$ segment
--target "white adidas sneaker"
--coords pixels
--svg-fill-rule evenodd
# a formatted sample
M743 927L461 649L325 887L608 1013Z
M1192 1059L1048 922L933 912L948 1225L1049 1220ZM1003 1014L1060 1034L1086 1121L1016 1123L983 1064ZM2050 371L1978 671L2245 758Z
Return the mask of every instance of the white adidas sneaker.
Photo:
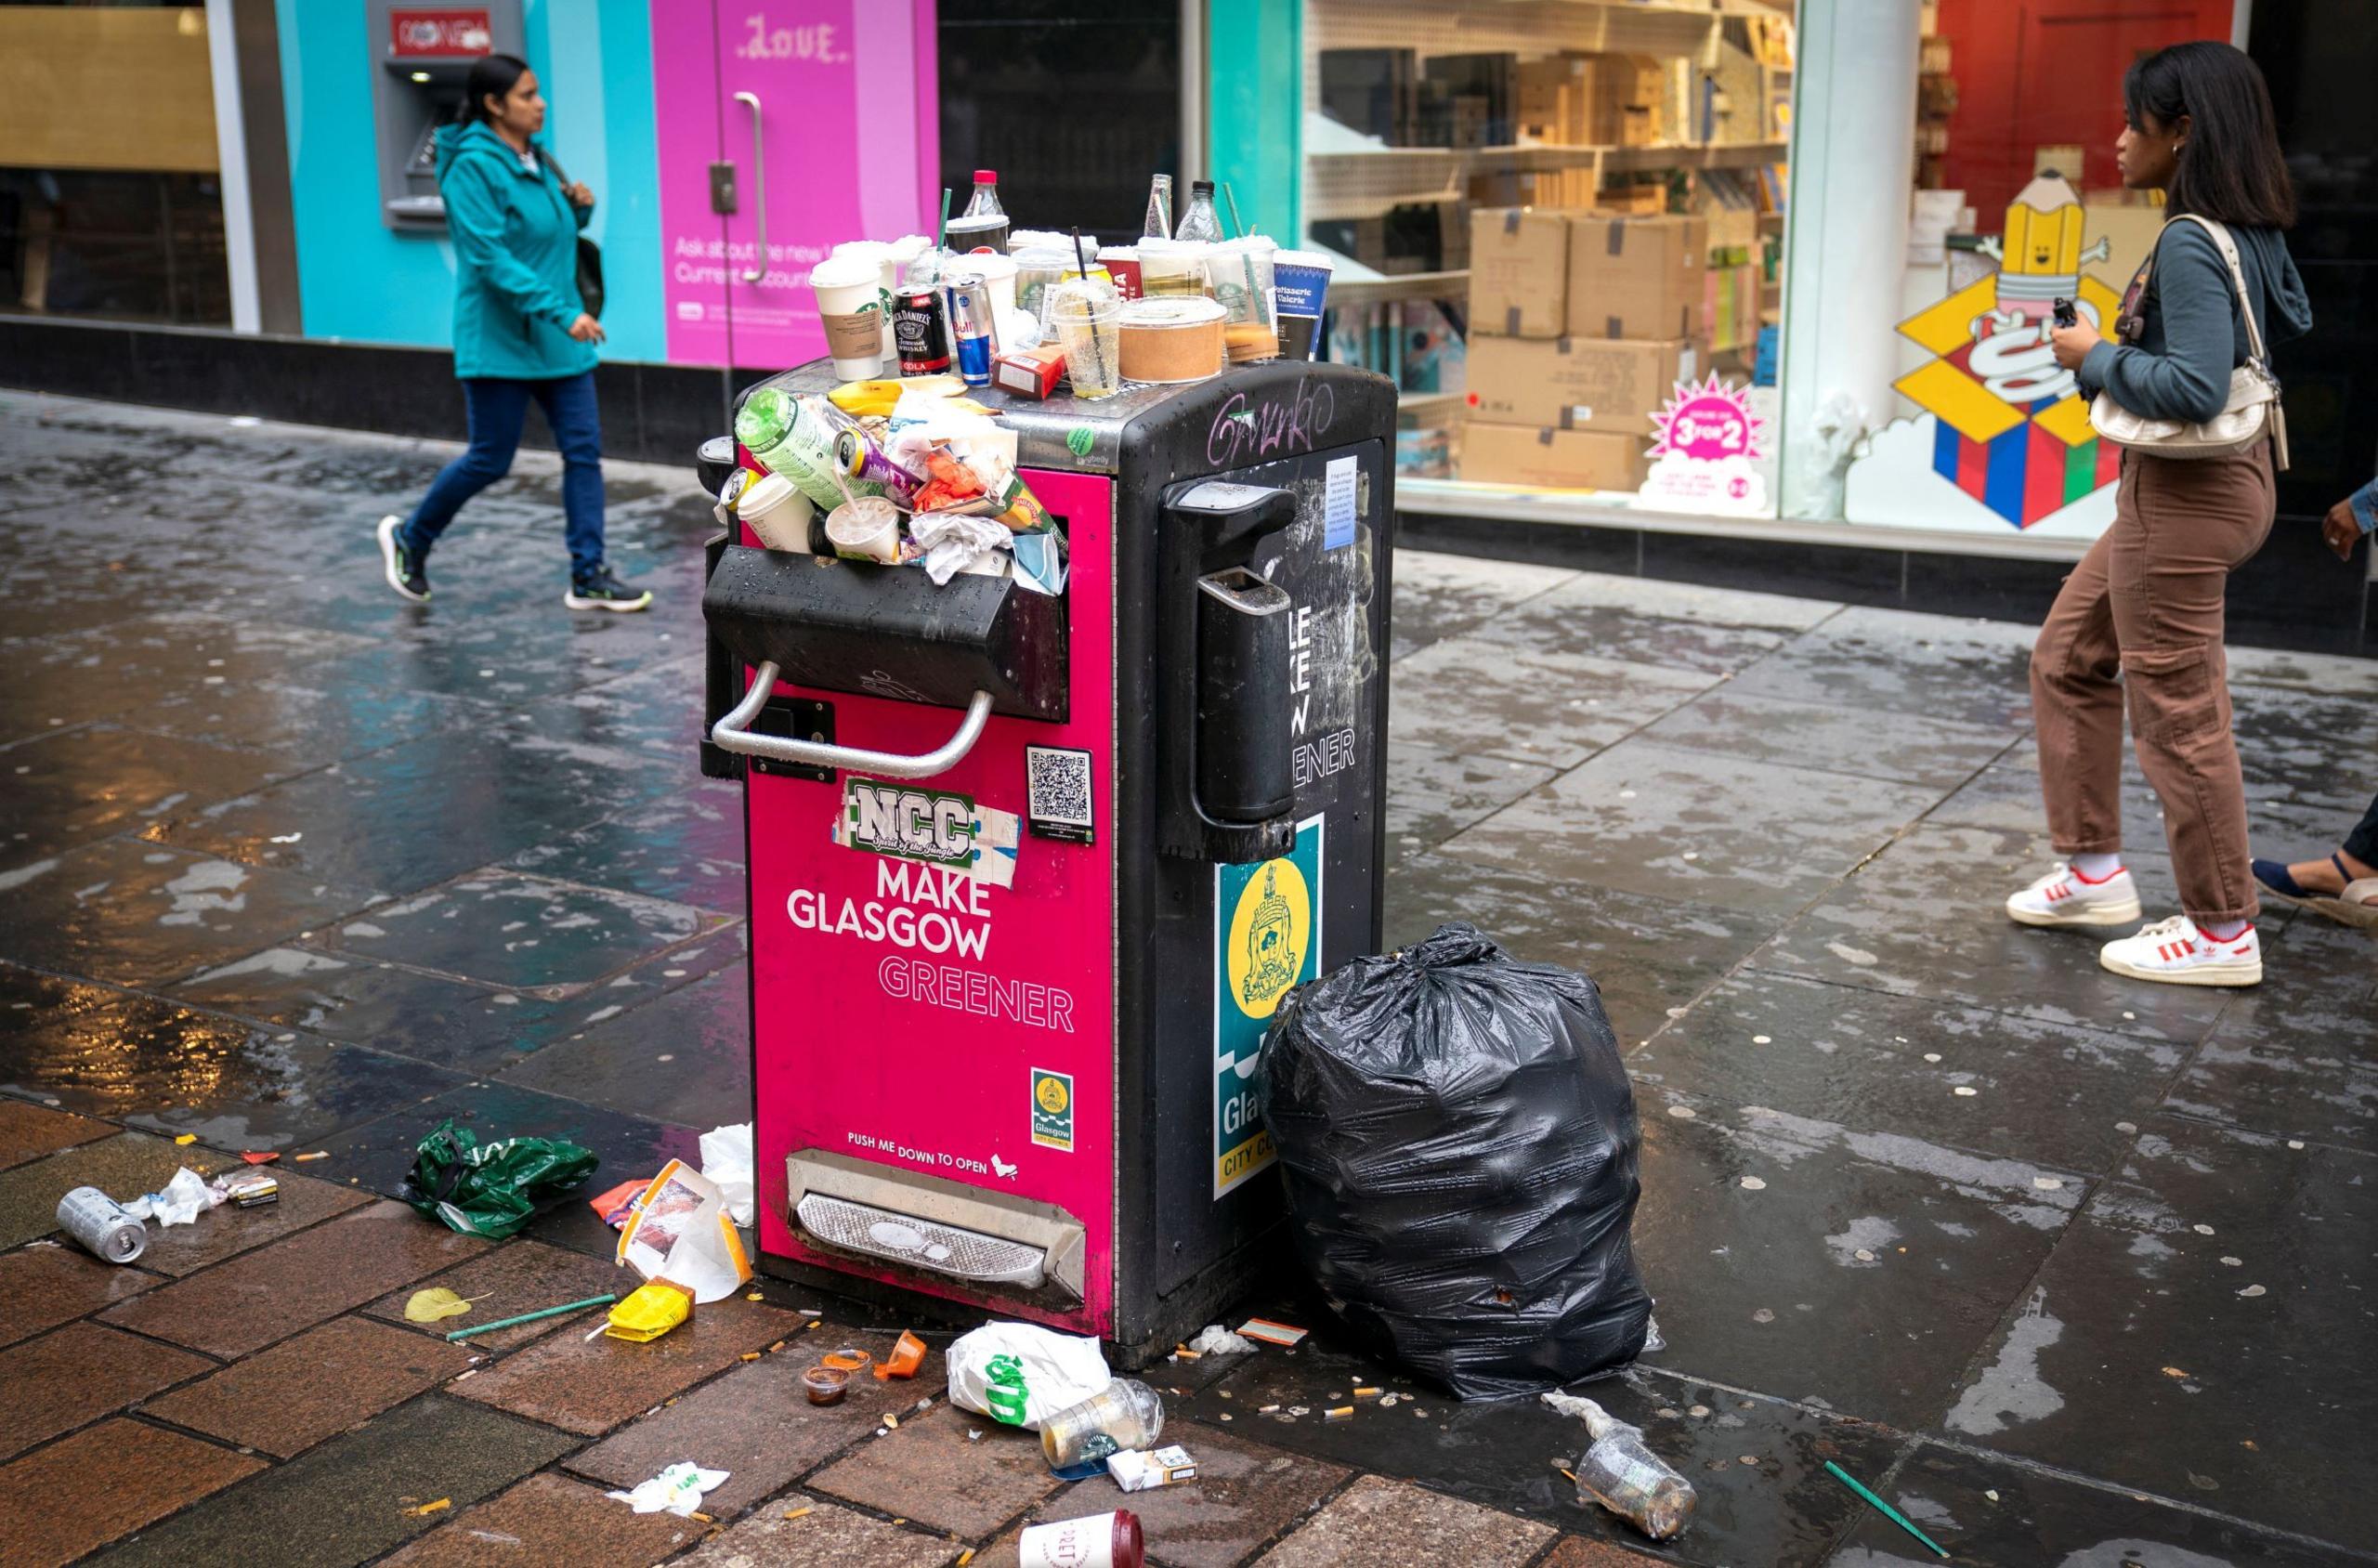
M2140 919L2141 908L2130 872L2123 867L2098 882L2089 882L2064 862L2058 862L2049 873L2006 898L2005 908L2009 917L2021 924L2044 927L2099 926L2129 923Z
M2224 943L2206 934L2183 914L2146 926L2134 935L2110 941L2100 949L2100 962L2105 969L2132 978L2175 984L2227 987L2258 985L2263 975L2257 931L2250 921L2241 936Z

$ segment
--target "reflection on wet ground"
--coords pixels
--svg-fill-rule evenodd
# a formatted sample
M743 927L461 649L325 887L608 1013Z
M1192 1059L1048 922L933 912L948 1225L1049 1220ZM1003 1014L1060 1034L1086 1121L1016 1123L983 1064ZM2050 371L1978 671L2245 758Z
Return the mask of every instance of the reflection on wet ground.
M1405 552L1398 556L1389 817L1391 942L1458 918L1600 984L1634 1074L1646 1145L1635 1242L1668 1347L1597 1392L1701 1488L1693 1529L1662 1548L1579 1507L1551 1462L1576 1454L1581 1429L1540 1405L1460 1407L1353 1353L1325 1326L1296 1354L1158 1365L1185 1444L1210 1456L1209 1492L1144 1499L1163 1562L1453 1561L1885 1564L1930 1559L1826 1474L1837 1461L1971 1563L2323 1564L2378 1554L2378 1498L2359 1453L2378 1392L2369 1241L2378 1209L2378 945L2283 908L2264 912L2268 982L2254 993L2142 987L2104 973L2087 939L2006 925L1996 902L2046 860L2023 676L2029 629ZM718 1374L780 1336L786 1291L615 1413L559 1336L461 1400L404 1357L399 1283L438 1274L500 1288L601 1268L612 1237L582 1202L556 1207L509 1249L343 1263L333 1239L425 1235L375 1207L435 1121L583 1140L621 1173L646 1170L744 1113L748 989L738 792L699 778L699 542L711 519L686 474L621 465L610 473L613 561L660 595L648 617L568 614L552 463L534 457L465 515L434 561L434 605L405 607L382 586L369 527L425 483L444 448L0 394L0 1379L50 1367L67 1391L0 1434L0 1495L118 1452L180 1477L102 1531L43 1535L0 1507L0 1559L72 1556L189 1505L130 1550L191 1561L282 1522L306 1561L362 1561L450 1519L320 1525L312 1506L385 1470L523 1540L560 1561L625 1512L568 1472L629 1482L647 1457L635 1413L702 1383L664 1436L752 1456L732 1508L798 1483L741 1523L753 1561L1013 1562L1013 1524L1114 1506L999 1457L960 1486L971 1446L932 1423L873 1457L814 1431L747 1431L752 1400L785 1395L775 1363ZM2378 664L2239 650L2230 669L2257 852L2299 859L2333 844L2378 782ZM236 1150L308 1154L271 1226L159 1245L144 1272L115 1274L40 1241L61 1183L133 1192ZM197 1377L226 1356L253 1381L318 1351L386 1397L292 1429L346 1432L300 1456L242 1437L242 1394ZM2132 774L2123 802L2149 913L2173 900L2153 798ZM841 1555L790 1557L783 1515L811 1496ZM1317 1413L1365 1383L1416 1396L1327 1425ZM310 1297L241 1308L278 1257ZM699 1538L665 1530L609 1548L649 1562ZM1293 1289L1251 1305L1320 1326L1326 1310ZM805 1294L854 1327L889 1323L874 1310ZM169 1387L160 1414L118 1412Z

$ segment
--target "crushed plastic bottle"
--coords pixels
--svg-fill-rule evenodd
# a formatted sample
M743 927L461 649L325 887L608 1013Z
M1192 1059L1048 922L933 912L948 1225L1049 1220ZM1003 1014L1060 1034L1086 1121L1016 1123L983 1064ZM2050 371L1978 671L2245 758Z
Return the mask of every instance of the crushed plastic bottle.
M1648 1448L1640 1429L1615 1419L1592 1400L1547 1393L1544 1401L1564 1413L1583 1416L1594 1442L1574 1467L1581 1506L1590 1500L1628 1520L1653 1540L1666 1540L1683 1530L1698 1500L1691 1483Z

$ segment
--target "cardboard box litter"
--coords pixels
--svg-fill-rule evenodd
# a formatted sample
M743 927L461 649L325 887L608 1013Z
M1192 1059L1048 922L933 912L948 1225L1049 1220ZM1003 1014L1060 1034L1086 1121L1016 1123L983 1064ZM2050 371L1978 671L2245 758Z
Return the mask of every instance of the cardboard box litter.
M1649 433L1651 416L1664 405L1677 382L1698 379L1708 361L1705 348L1693 339L1658 342L1568 338L1543 341L1481 335L1469 344L1467 377L1472 417L1498 423L1641 436Z
M1647 437L1500 424L1473 420L1465 426L1458 474L1463 480L1553 488L1634 490L1640 489L1648 471Z
M1470 236L1470 323L1474 334L1542 339L1557 338L1565 331L1569 222L1561 213L1512 208L1472 212Z
M1648 218L1580 215L1571 219L1567 297L1567 330L1569 336L1659 340L1694 337L1701 333L1708 226L1700 216L1661 216Z

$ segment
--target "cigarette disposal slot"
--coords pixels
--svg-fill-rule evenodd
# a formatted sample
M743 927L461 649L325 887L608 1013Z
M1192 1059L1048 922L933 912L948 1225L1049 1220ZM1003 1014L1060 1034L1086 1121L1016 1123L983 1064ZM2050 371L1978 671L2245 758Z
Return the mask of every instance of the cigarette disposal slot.
M897 1169L808 1148L787 1157L789 1204L793 1226L821 1247L962 1279L1029 1292L1050 1286L1076 1301L1082 1298L1085 1232L1079 1222L1056 1207L943 1179Z

